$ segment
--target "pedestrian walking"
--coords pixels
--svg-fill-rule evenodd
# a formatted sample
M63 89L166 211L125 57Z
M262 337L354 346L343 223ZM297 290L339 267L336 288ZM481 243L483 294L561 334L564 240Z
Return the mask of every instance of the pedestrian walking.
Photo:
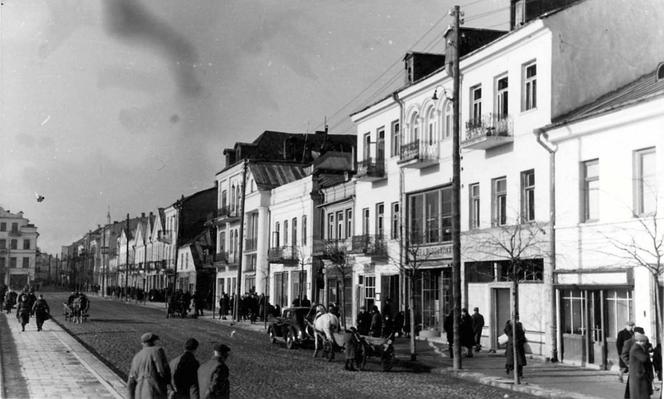
M448 353L450 358L453 358L453 347L454 335L453 331L454 315L454 310L450 310L450 311L447 315L444 320L444 324L443 326L446 332L446 336L448 344Z
M344 348L345 364L344 369L350 371L357 371L354 365L356 352L359 342L356 335L358 330L354 327L352 327L344 334Z
M42 331L42 326L45 321L50 319L50 310L48 304L41 293L38 298L35 302L32 308L32 311L35 316L38 331Z
M394 320L392 306L390 298L386 298L384 304L382 308L383 324L383 330L382 337L389 337L393 333L394 329Z
M214 344L214 356L208 361L200 366L198 370L198 380L200 396L201 399L226 399L230 397L229 370L225 362L230 351L229 347L223 344Z
M648 350L648 339L644 334L638 333L634 333L634 343L629 352L629 387L630 399L649 399L653 392L652 388L653 376L653 369Z
M21 325L23 331L25 331L25 327L29 322L30 315L32 310L28 297L24 295L19 302L17 306L17 319Z
M169 366L172 372L172 377L170 387L169 399L199 399L198 381L197 372L200 364L195 357L195 352L199 344L197 340L193 338L186 339L184 347L185 351L180 355L169 362Z
M468 312L467 308L462 308L461 312L460 321L460 333L461 343L462 347L466 348L466 357L473 357L473 348L475 344L473 325L472 319Z
M365 307L361 307L357 315L356 320L356 324L358 332L362 335L368 335L371 323L371 314L365 311Z
M626 362L624 362L621 355L623 350L624 344L626 341L633 337L634 333L634 322L628 321L625 326L617 335L616 341L616 345L617 351L619 355L619 368L620 366L619 374L619 381L622 382L624 381L623 375L628 372L628 366Z
M478 352L481 350L481 337L483 329L485 323L483 315L479 313L479 308L475 306L473 315L471 316L472 320L472 325L475 347L475 351Z
M370 327L370 332L371 336L376 337L380 337L382 332L382 318L377 306L374 305L372 309L372 315Z
M519 378L523 377L523 366L527 365L525 354L525 349L526 337L521 322L516 321L516 342L514 341L513 332L513 328L511 320L507 320L504 331L508 338L506 349L506 363L505 368L508 375L515 369L515 362L516 364L516 369ZM514 359L514 345L516 345L516 359Z
M141 336L142 349L133 357L127 383L128 395L129 399L167 399L167 387L171 380L171 374L170 369L164 349L159 346L155 346L154 342L158 340L158 336L149 331Z
M633 336L624 342L622 350L620 354L620 359L628 366L630 362L629 354L631 349L635 342L634 336ZM624 395L625 399L630 399L630 382L628 377L625 388ZM633 334L645 334L645 330L641 327L637 326L633 328Z

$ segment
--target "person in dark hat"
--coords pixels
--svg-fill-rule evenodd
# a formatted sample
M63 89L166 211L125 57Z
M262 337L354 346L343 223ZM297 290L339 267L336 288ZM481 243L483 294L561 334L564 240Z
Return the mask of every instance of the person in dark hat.
M159 338L155 333L147 332L141 336L142 349L133 357L127 383L128 395L128 399L166 399L168 394L167 387L171 380L171 373L165 352L163 348L154 344Z
M200 366L198 370L198 381L200 396L201 399L226 399L230 397L229 370L225 362L230 351L229 347L223 344L218 343L214 345L214 355L210 360Z
M200 364L195 357L195 352L199 344L197 340L193 338L186 339L184 347L185 351L179 356L173 359L169 364L172 374L172 378L170 388L172 394L169 398L178 399L198 399L199 397L197 372Z
M44 321L50 319L50 310L48 304L41 293L38 298L33 305L32 310L35 316L37 325L37 331L42 331L42 328Z
M653 369L649 354L649 342L647 336L636 331L633 337L634 343L630 349L629 354L629 391L631 399L649 399L653 392L652 386L653 378Z

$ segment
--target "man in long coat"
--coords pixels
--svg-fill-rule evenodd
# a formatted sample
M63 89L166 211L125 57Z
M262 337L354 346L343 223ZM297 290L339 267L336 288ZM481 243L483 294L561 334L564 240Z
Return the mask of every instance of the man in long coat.
M634 322L628 321L623 329L617 334L616 343L617 352L619 355L619 366L620 368L619 381L623 383L623 376L628 370L627 363L623 361L622 357L620 355L622 354L624 343L632 337L634 333Z
M229 370L225 362L228 356L230 348L223 344L214 344L214 356L208 361L200 366L198 370L198 380L200 396L201 399L228 399L230 396Z
M475 306L474 311L471 317L472 319L472 325L475 347L475 352L479 352L481 348L481 337L483 329L485 322L483 315L479 313L479 308Z
M633 336L624 342L622 350L620 354L620 358L624 364L629 365L630 361L629 355L631 349L635 342L634 336ZM625 389L624 394L624 399L630 399L630 387L629 378L628 378ZM633 328L634 334L638 333L641 334L645 334L645 330L641 327L637 326Z
M16 315L22 327L22 331L25 331L25 327L29 322L30 314L32 310L28 297L24 295L17 305L17 313Z
M653 369L648 350L648 338L643 334L639 333L635 333L634 338L635 341L629 352L629 385L630 399L649 399L652 393Z
M461 345L467 349L466 357L473 357L473 347L475 346L475 342L473 328L473 321L466 308L462 308L460 319L460 331Z
M525 354L525 348L526 338L524 330L521 323L517 321L516 326L516 342L514 342L512 321L508 320L505 325L504 332L508 338L506 349L506 371L508 374L515 369L515 362L516 364L516 369L519 377L523 377L523 366L527 365L527 362ZM516 345L516 359L514 359L514 345Z
M39 297L33 305L32 310L36 318L37 330L41 332L44 321L50 319L50 311L49 307L47 303L40 293Z
M154 341L159 340L158 336L149 332L141 335L141 340L143 348L135 355L132 361L127 383L128 395L129 399L167 399L167 386L171 379L171 374L170 369L165 352L162 347L154 346Z
M184 345L185 349L184 353L172 360L169 364L172 374L171 386L173 391L172 399L198 399L199 397L197 372L200 364L195 357L194 353L198 346L198 341L193 338L188 338Z

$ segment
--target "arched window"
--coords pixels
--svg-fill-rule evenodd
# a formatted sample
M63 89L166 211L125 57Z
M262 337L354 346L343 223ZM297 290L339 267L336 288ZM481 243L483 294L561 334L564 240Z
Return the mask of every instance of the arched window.
M432 105L427 112L426 117L426 140L429 145L434 145L437 141L437 123L435 115L436 113L434 108Z
M444 128L443 139L447 139L452 136L453 124L453 105L451 101L448 101L445 106L444 111Z
M412 143L419 139L419 114L420 113L416 112L411 116L410 125L410 143Z

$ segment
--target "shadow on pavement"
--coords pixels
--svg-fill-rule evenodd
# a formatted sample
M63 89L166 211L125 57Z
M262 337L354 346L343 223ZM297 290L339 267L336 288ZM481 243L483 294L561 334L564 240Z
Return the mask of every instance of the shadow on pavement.
M1 369L5 392L0 392L0 396L5 397L28 398L29 394L26 381L21 373L17 350L15 342L8 324L10 315L6 317L0 317L0 348L2 355L2 360Z

